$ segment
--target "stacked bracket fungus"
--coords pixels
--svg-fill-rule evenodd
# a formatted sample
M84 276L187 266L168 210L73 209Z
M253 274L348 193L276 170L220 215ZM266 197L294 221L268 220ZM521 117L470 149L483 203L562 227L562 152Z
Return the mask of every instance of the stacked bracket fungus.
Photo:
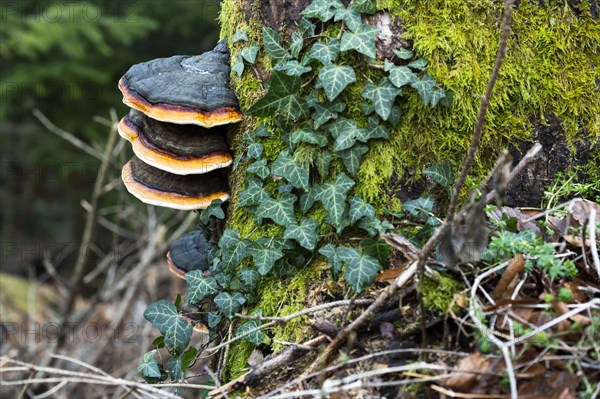
M226 41L221 41L213 50L198 56L176 56L154 60L132 66L119 81L124 103L133 109L120 122L118 128L120 135L131 143L136 156L123 167L122 179L129 192L145 203L182 210L205 209L215 199L225 200L229 199L227 177L222 169L232 164L232 157L227 144L227 129L224 125L240 121L242 116L236 95L229 87L229 54Z

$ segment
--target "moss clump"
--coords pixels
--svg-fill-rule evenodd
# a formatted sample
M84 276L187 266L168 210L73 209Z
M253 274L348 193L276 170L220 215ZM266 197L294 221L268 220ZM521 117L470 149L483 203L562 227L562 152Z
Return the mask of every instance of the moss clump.
M437 315L441 315L447 313L454 299L454 294L458 292L461 288L460 284L451 278L443 276L435 271L435 279L425 278L424 283L424 292L423 297L425 308ZM455 311L458 309L452 309Z

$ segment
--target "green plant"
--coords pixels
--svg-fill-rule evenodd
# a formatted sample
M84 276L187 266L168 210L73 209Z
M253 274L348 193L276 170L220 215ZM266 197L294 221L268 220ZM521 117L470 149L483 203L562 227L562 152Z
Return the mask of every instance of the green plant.
M327 259L332 277L337 280L342 275L354 292L361 292L371 284L389 254L389 247L374 237L391 229L392 225L377 215L375 207L364 198L352 193L362 158L372 143L389 139L390 129L399 122L403 91L416 91L426 105L435 106L444 100L446 94L424 70L428 63L407 49L397 50L397 64L388 60L372 68L377 27L361 23L361 13L371 10L369 1L353 2L347 9L337 0L316 0L304 10L300 33L293 33L287 46L276 31L265 27L262 32L263 47L249 41L245 31L236 32L233 41L247 44L234 56L233 69L238 76L255 63L263 48L273 68L266 94L246 110L246 115L261 118L262 123L244 135L233 170L245 169L243 188L234 199L246 218L245 231L226 229L219 240L209 277L197 272L187 273L188 307L198 308L201 320L213 332L223 320L232 321L244 306L253 306L260 300L254 296L261 278L273 276L286 277L309 265L317 256ZM175 360L169 360L171 379L180 380L185 374L186 362L181 359L187 352L192 329L179 305L162 300L148 307L144 315L164 336L162 342ZM427 169L432 179L446 188L453 178L446 165ZM345 102L346 92L356 89L360 83L364 100L357 115ZM407 212L417 215L424 212L431 225L440 223L431 212L432 203L421 205L408 202ZM144 376L156 378L156 368L149 354L140 370ZM224 217L218 203L202 213L203 223L212 217ZM237 335L260 327L260 321L254 320L240 324ZM244 337L252 346L263 342L266 335L258 331ZM214 303L214 311L201 313L201 305L207 301ZM326 24L324 31L317 35L314 19ZM357 238L361 244L357 247L351 243ZM351 65L365 65L357 69Z

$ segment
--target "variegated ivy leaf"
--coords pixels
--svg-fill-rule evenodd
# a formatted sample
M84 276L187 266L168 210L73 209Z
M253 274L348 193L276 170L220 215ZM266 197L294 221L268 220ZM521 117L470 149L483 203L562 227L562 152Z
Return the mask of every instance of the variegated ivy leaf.
M220 266L227 270L238 266L241 262L244 259L249 255L247 251L248 241L240 239L239 233L237 231L230 229L226 229L223 233L219 241L219 248L223 249L222 253Z
M180 381L184 379L185 374L182 368L182 363L180 357L171 357L167 362L167 368L171 381L176 382Z
M277 224L281 226L285 226L296 223L294 212L294 204L297 199L296 195L289 193L284 193L279 195L278 199L268 198L261 203L257 211L257 216L263 218L269 218Z
M353 147L343 151L341 151L336 154L342 161L348 172L351 176L355 176L358 172L360 166L360 162L363 155L368 151L368 147L366 144L358 143L353 146Z
M315 200L315 195L314 193L315 189L311 187L308 191L304 193L300 196L299 203L300 209L303 214L305 214L311 209L314 204Z
M394 102L396 98L401 92L401 90L397 88L385 77L378 85L372 83L368 83L363 90L362 96L367 99L372 101L375 111L383 120L387 120L390 114Z
M356 9L350 8L342 8L337 10L334 17L334 21L338 21L343 20L348 28L353 32L357 31L355 30L362 24L360 13L355 10Z
M238 54L235 61L232 66L232 71L238 75L239 76L241 76L244 71L245 67L241 54Z
M317 169L317 170L321 177L326 178L329 174L329 166L331 162L332 158L331 152L327 151L323 151L317 157L315 161L315 165Z
M427 65L427 61L426 60L422 58L419 58L409 63L408 66L414 69L423 70L425 69Z
M256 159L259 159L261 156L263 152L263 145L260 143L255 142L248 145L247 154L250 158Z
M369 235L373 236L377 235L384 234L394 229L394 226L386 220L380 220L374 217L370 218L366 217L362 218L358 224L358 227L368 232Z
M267 53L271 59L275 63L279 63L290 58L290 54L288 52L281 44L281 39L278 33L272 29L268 27L263 27L262 34L263 41L264 47Z
M442 99L444 98L445 94L444 90L436 87L436 82L434 78L428 75L426 75L421 79L411 83L411 86L416 89L425 105L430 105L433 107Z
M400 88L405 85L415 82L419 79L417 75L409 68L405 66L396 67L398 66L392 66L389 70L389 79L396 87Z
M426 222L428 225L435 226L440 224L440 220L433 214L432 210L435 202L433 198L429 197L419 197L419 198L412 200L405 201L402 205L406 210L410 214Z
M328 43L316 42L312 47L308 55L309 59L314 59L320 62L324 65L330 64L336 61L338 57L340 50L340 41L337 39L330 39Z
M266 165L267 165L267 159L263 158L247 166L247 172L255 174L263 180L267 178L270 174L270 170L269 169ZM241 200L241 194L240 196L240 202Z
M227 318L232 318L234 314L238 312L243 304L247 301L242 294L238 292L235 292L231 294L226 292L222 292L214 298L214 302L220 312L224 314Z
M306 38L307 37L313 36L315 33L316 25L311 22L308 18L302 17L300 21L300 30L302 34L302 36Z
M369 102L364 101L360 103L360 106L361 110L365 116L369 115L374 112L374 108L373 104Z
M385 242L381 239L377 238L366 238L362 240L360 244L364 254L368 255L378 260L380 264L384 264L387 262L392 251L392 247Z
M359 255L353 257L348 261L346 263L346 267L344 272L344 276L346 280L351 286L353 290L357 293L362 291L373 283L374 279L381 267L377 259L365 254L362 255L357 253Z
M377 8L376 1L374 0L353 0L351 4L351 7L357 11L364 14L373 14L377 12Z
M340 49L343 51L354 50L370 58L376 58L375 36L379 33L379 28L370 25L362 24L356 28L354 32L347 31L342 35Z
M237 328L236 332L236 336L239 336L250 331L255 330L255 331L244 337L244 341L245 340L256 346L260 345L263 341L266 335L260 330L256 330L262 323L258 320L251 320L245 323L244 323Z
M254 43L249 46L242 49L240 53L243 58L252 65L256 60L256 57L258 53L259 49L259 46L255 43Z
M346 199L348 191L354 186L355 182L343 173L340 173L333 182L329 182L322 185L316 195L316 199L322 203L327 212L329 217L335 226L338 227L342 225L346 208Z
M399 48L401 49L394 49L393 51L396 56L400 59L405 60L407 60L413 57L414 54L412 50L404 48Z
M313 115L313 125L315 129L317 129L329 120L337 118L339 112L341 112L346 108L346 104L340 101L335 101L329 105L324 104L320 103L315 103L314 107L315 111Z
M160 369L154 355L157 350L153 350L146 353L143 358L143 362L137 366L137 371L144 377L153 378L157 378L161 377Z
M297 129L293 130L291 134L291 141L294 145L300 142L317 145L320 147L323 147L327 145L327 137L321 132L313 130L307 127Z
M295 94L300 89L301 83L300 78L296 76L289 76L285 73L281 71L274 71L271 76L270 87L268 93L260 99L246 111L246 115L262 117L271 116L278 113L286 118L286 122L290 122L299 118L309 116L309 108L305 100Z
M329 21L335 14L336 10L344 7L342 3L338 0L315 0L303 10L301 14L306 17L311 18L315 18L325 22Z
M255 269L247 268L243 268L237 271L237 276L241 283L241 288L247 292L252 291L256 288L260 279L260 275Z
M150 305L143 314L145 318L164 335L164 342L166 347L173 355L178 356L188 346L192 333L193 329L191 324L185 320L182 316L178 314L175 305L166 300L161 300Z
M219 288L217 282L213 276L204 276L203 271L201 270L194 270L186 273L186 280L188 292L188 301L194 305L199 304L204 298L217 292Z
M359 134L357 135L357 139L365 144L368 140L375 139L389 139L389 129L383 125L380 125L377 117L373 116L368 119L368 126L364 128L359 129Z
M334 121L328 124L327 128L333 138L336 139L345 132L349 130L357 130L357 124L356 120L340 117Z
M241 29L236 31L232 39L232 43L235 43L239 41L248 41L247 33L247 29Z
M309 72L313 69L309 66L306 66L300 63L296 60L292 60L282 64L277 65L274 69L280 71L285 71L287 75L292 76L300 76L305 73Z
M216 311L212 312L209 312L207 317L208 321L208 325L209 329L212 329L218 326L221 321L222 317L222 315Z
M401 110L399 106L395 105L393 106L392 106L390 114L388 118L388 122L393 126L391 127L397 127L400 121L401 115Z
M307 168L304 167L286 150L280 153L277 159L273 162L272 169L272 173L276 176L280 176L284 178L294 186L308 191L309 185L308 181L309 177Z
M339 257L337 252L337 248L333 244L329 243L319 249L319 253L327 258L330 268L332 275L333 280L337 280L341 271L342 267L342 261Z
M427 168L424 171L425 174L447 191L449 195L452 195L453 186L454 182L454 171L450 162L447 160L441 164L437 164Z
M355 127L348 127L340 132L336 138L333 147L334 152L339 152L350 148L354 146L358 137L359 133L359 129Z
M259 273L264 276L269 273L277 260L281 259L284 255L277 241L272 240L266 237L262 237L248 246L248 251L251 255Z
M257 179L250 176L247 180L247 185L246 189L241 192L239 196L237 204L242 207L246 208L252 206L257 206L266 199L269 198L269 194L262 187L262 183ZM267 175L270 173L266 165L266 159L256 161L253 165L259 163L264 163L265 165L260 165L267 170ZM258 171L251 172L258 174Z
M288 225L284 233L284 239L293 239L297 241L302 247L307 249L311 251L315 248L318 238L317 232L319 224L316 220L305 218L303 218L299 224Z
M294 58L298 58L298 56L303 46L303 38L298 32L294 32L292 35L290 47L290 52L292 57Z
M348 215L350 219L350 223L353 224L355 223L364 217L375 217L375 210L373 206L367 203L362 199L358 197L354 196L349 199L349 208Z
M349 84L355 82L355 71L349 66L341 66L333 64L329 64L322 67L319 73L316 87L323 89L329 101L333 101Z
M201 223L207 224L210 218L210 217L214 217L218 219L224 219L225 215L221 205L223 201L219 199L214 199L211 203L205 210L201 212L200 219Z

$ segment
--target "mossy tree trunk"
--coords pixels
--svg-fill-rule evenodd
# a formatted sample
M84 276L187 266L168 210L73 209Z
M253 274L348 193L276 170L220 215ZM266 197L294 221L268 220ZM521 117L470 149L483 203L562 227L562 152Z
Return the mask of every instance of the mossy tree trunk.
M562 2L535 2L521 1L513 13L513 31L507 55L488 110L486 126L474 168L471 187L476 186L489 170L500 150L507 147L516 160L537 140L544 146L541 157L531 164L509 193L509 206L539 206L545 188L559 172L580 164L580 178L600 180L600 104L599 100L600 26L594 2L583 2L575 8ZM379 214L400 211L403 201L428 193L436 194L433 184L424 177L424 168L449 160L455 170L459 168L470 143L480 101L491 72L498 44L502 3L459 0L437 0L425 2L414 0L386 0L376 2L377 13L362 16L362 22L379 27L381 33L376 37L377 61L393 58L393 49L409 48L428 61L427 71L452 98L449 107L428 108L412 89L405 90L400 123L390 131L390 140L370 143L357 174L353 194L373 204ZM270 27L288 39L298 28L302 10L311 2L307 0L226 0L222 6L221 16L222 36L229 39L233 63L246 42L231 43L235 32L245 28L249 41L262 45L262 27ZM312 267L284 280L277 278L263 278L256 307L269 316L288 314L304 307L318 296L316 287L323 291L329 277L318 260ZM255 64L240 76L234 75L232 81L243 109L247 109L265 93L263 84L271 74L271 63L262 48ZM245 166L243 161L232 176L232 199L229 211L228 226L239 230L242 236L253 234L255 226L250 216L236 205L237 198L245 183ZM368 71L362 71L363 78L357 80L344 96L349 112L358 112L364 86L373 75ZM231 378L240 373L252 348L244 342L234 347L230 353L228 368ZM276 339L299 341L311 334L301 319L277 330ZM246 118L232 140L238 158L245 150L244 133L252 130L261 122L271 123L269 119ZM274 158L282 148L281 138L274 137L264 143L267 158ZM343 61L357 69L369 69L364 65L352 65L353 59L347 56Z

